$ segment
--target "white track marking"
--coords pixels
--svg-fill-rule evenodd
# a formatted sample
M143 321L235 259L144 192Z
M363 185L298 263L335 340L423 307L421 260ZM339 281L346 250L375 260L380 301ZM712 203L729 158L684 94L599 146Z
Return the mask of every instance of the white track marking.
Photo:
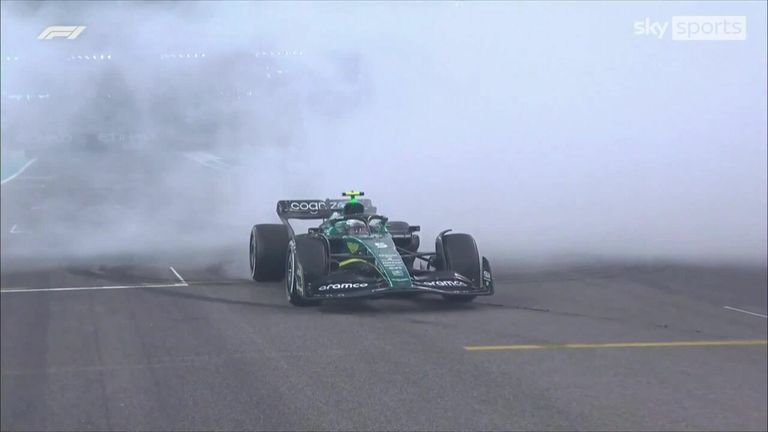
M189 285L173 267L168 267L178 279L180 282L176 283L154 284L128 285L106 286L80 287L67 287L45 288L34 288L27 289L23 288L5 289L0 290L0 293L18 293L33 292L56 291L73 291L96 290L134 289L145 288L159 288L182 287L188 287Z
M12 234L19 234L23 232L17 229L17 224L14 224L10 230L9 233Z
M171 266L169 268L181 282L184 286L188 286L188 284L176 270Z
M4 289L0 290L0 293L20 293L35 292L58 291L75 291L98 290L136 289L147 288L160 288L183 287L188 287L188 283L175 283L171 284L155 284L133 285L109 286L79 287L68 287L46 288L22 289Z
M724 306L724 309L744 313L750 315L759 317L764 318L768 318L768 315L758 313L745 310L728 306Z
M37 160L38 159L34 158L30 160L24 165L15 173L9 177L4 180L0 181L0 184L4 184L12 180L18 176Z

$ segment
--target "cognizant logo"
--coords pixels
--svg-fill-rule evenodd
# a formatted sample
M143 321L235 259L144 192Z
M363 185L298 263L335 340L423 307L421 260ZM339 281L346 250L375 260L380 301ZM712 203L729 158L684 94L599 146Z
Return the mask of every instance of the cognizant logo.
M313 202L291 202L289 206L291 211L301 211L305 212L309 211L314 213L320 210L323 210L327 208L325 203L320 201L315 201Z
M316 213L321 210L325 210L329 209L334 210L342 210L346 201L338 200L332 200L327 202L323 201L293 201L288 204L288 210L296 212L305 212Z

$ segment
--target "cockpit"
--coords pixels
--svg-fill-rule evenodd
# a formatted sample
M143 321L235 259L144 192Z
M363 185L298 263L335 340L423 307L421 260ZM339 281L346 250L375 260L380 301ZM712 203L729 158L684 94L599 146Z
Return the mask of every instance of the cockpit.
M335 222L331 219L332 225L335 232L340 235L348 235L363 236L385 234L387 233L386 218L375 216L367 218L345 218L339 215L339 219Z
M364 221L356 219L347 219L349 220L338 221L334 226L340 234L349 235L354 235L358 236L363 235L370 235L371 231L368 225Z

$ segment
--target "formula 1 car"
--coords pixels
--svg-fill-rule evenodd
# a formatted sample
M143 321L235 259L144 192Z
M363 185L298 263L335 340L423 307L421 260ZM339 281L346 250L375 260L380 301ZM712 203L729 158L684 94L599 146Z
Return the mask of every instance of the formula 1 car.
M277 214L283 224L259 224L253 226L250 238L250 265L252 278L257 281L279 281L285 278L286 295L291 304L299 306L315 305L326 299L373 297L411 293L429 293L442 295L447 301L470 302L477 296L494 294L494 286L489 261L484 257L480 258L475 241L470 235L443 231L437 236L435 252L418 252L420 227L403 222L391 222L385 217L377 214L370 200L357 198L365 194L352 191L341 194L350 199L302 200L282 200L277 202ZM296 234L290 222L294 219L322 220L318 227L309 228L307 234Z

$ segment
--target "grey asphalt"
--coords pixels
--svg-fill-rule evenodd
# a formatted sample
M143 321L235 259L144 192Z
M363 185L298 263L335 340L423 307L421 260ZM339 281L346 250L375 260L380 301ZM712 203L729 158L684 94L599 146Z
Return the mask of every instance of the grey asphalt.
M529 429L542 430L766 430L766 346L620 348L469 352L462 347L470 345L635 342L766 339L766 319L722 308L728 306L766 314L766 271L667 265L619 265L505 274L494 297L481 298L471 305L451 305L432 297L327 303L315 308L290 307L280 284L260 284L227 275L248 263L234 254L231 260L165 256L146 261L133 257L41 263L4 259L2 289L23 289L180 283L168 267L173 266L189 285L174 287L2 293L2 430L10 430L508 430Z
M247 227L240 242L205 248L160 249L152 247L118 255L57 253L66 241L44 231L60 218L35 208L34 202L14 199L14 188L26 185L44 198L55 185L29 173L30 181L3 186L1 286L0 426L2 430L617 430L767 430L768 357L765 345L518 350L469 352L463 347L483 345L758 340L767 339L766 318L724 308L729 307L766 315L767 269L651 262L588 262L534 270L492 256L497 279L497 294L466 305L447 304L437 297L336 302L305 309L288 305L281 284L257 284L247 279ZM155 288L103 288L147 284ZM59 292L50 288L94 288ZM9 232L21 220L23 229Z

